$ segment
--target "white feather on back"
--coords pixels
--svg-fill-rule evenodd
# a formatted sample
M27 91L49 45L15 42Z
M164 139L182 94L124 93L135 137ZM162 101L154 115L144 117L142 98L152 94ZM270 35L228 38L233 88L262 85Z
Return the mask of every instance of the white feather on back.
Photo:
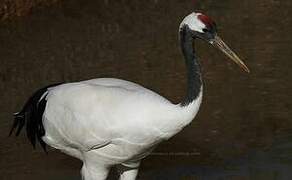
M172 136L178 132L191 121L197 112L198 108L182 108L181 106L173 104L166 99L154 92L134 83L122 80L109 78L102 78L74 83L64 84L50 89L47 97L47 106L44 115L43 123L46 130L46 134L43 139L50 145L59 149L64 149L69 147L83 151L87 151L91 149L98 149L98 153L102 156L113 161L118 159L121 161L136 155L144 156L144 153L149 153L144 149L151 148L160 142ZM67 154L77 153L71 151ZM192 106L199 106L200 102L195 105Z

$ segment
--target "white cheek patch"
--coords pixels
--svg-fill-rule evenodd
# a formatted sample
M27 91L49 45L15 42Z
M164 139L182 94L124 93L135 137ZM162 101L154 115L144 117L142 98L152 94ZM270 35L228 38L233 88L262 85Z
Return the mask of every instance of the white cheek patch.
M188 25L188 26L191 30L196 31L202 33L203 33L203 29L206 28L205 24L201 22L198 18L198 15L200 15L200 13L192 13L190 14L184 18L181 24L180 25L180 30L184 25Z

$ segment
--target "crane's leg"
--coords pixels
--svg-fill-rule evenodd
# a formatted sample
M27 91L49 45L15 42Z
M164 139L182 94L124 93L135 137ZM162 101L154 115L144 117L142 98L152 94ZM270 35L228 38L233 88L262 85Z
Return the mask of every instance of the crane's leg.
M137 174L138 176L138 172L139 164L141 163L136 163L135 166L122 165L118 165L117 168L119 172L120 175L119 180L136 180Z
M82 180L106 180L107 177L110 170L110 167L108 167L101 165L89 166L84 163L81 170Z
M83 153L83 164L81 172L83 179L84 180L106 180L107 177L109 173L111 166L104 158L100 157L98 153L95 152L97 151L92 150L94 151L88 151Z

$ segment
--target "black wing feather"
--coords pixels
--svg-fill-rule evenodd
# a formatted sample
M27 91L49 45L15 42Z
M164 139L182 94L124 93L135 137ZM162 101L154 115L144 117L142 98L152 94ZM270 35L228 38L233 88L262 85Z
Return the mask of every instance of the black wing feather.
M16 128L17 130L15 134L18 136L25 125L26 126L26 130L27 136L29 140L35 149L36 143L36 141L38 141L46 153L46 145L42 138L45 134L45 130L43 126L42 119L46 106L46 94L49 88L62 84L63 83L59 83L57 84L53 84L40 89L35 92L28 100L25 104L20 112L14 114L14 121L11 129L9 133L9 137L13 133Z

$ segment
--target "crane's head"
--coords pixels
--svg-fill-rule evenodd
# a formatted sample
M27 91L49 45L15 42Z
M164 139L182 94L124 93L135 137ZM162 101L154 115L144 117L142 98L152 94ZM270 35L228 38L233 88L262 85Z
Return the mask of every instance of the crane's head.
M184 27L186 27L191 34L194 39L197 38L201 39L208 42L209 43L215 47L219 49L244 70L247 72L249 72L248 68L240 59L224 42L217 34L217 30L216 23L209 17L201 13L196 13L194 12L185 17L180 26L180 30Z

